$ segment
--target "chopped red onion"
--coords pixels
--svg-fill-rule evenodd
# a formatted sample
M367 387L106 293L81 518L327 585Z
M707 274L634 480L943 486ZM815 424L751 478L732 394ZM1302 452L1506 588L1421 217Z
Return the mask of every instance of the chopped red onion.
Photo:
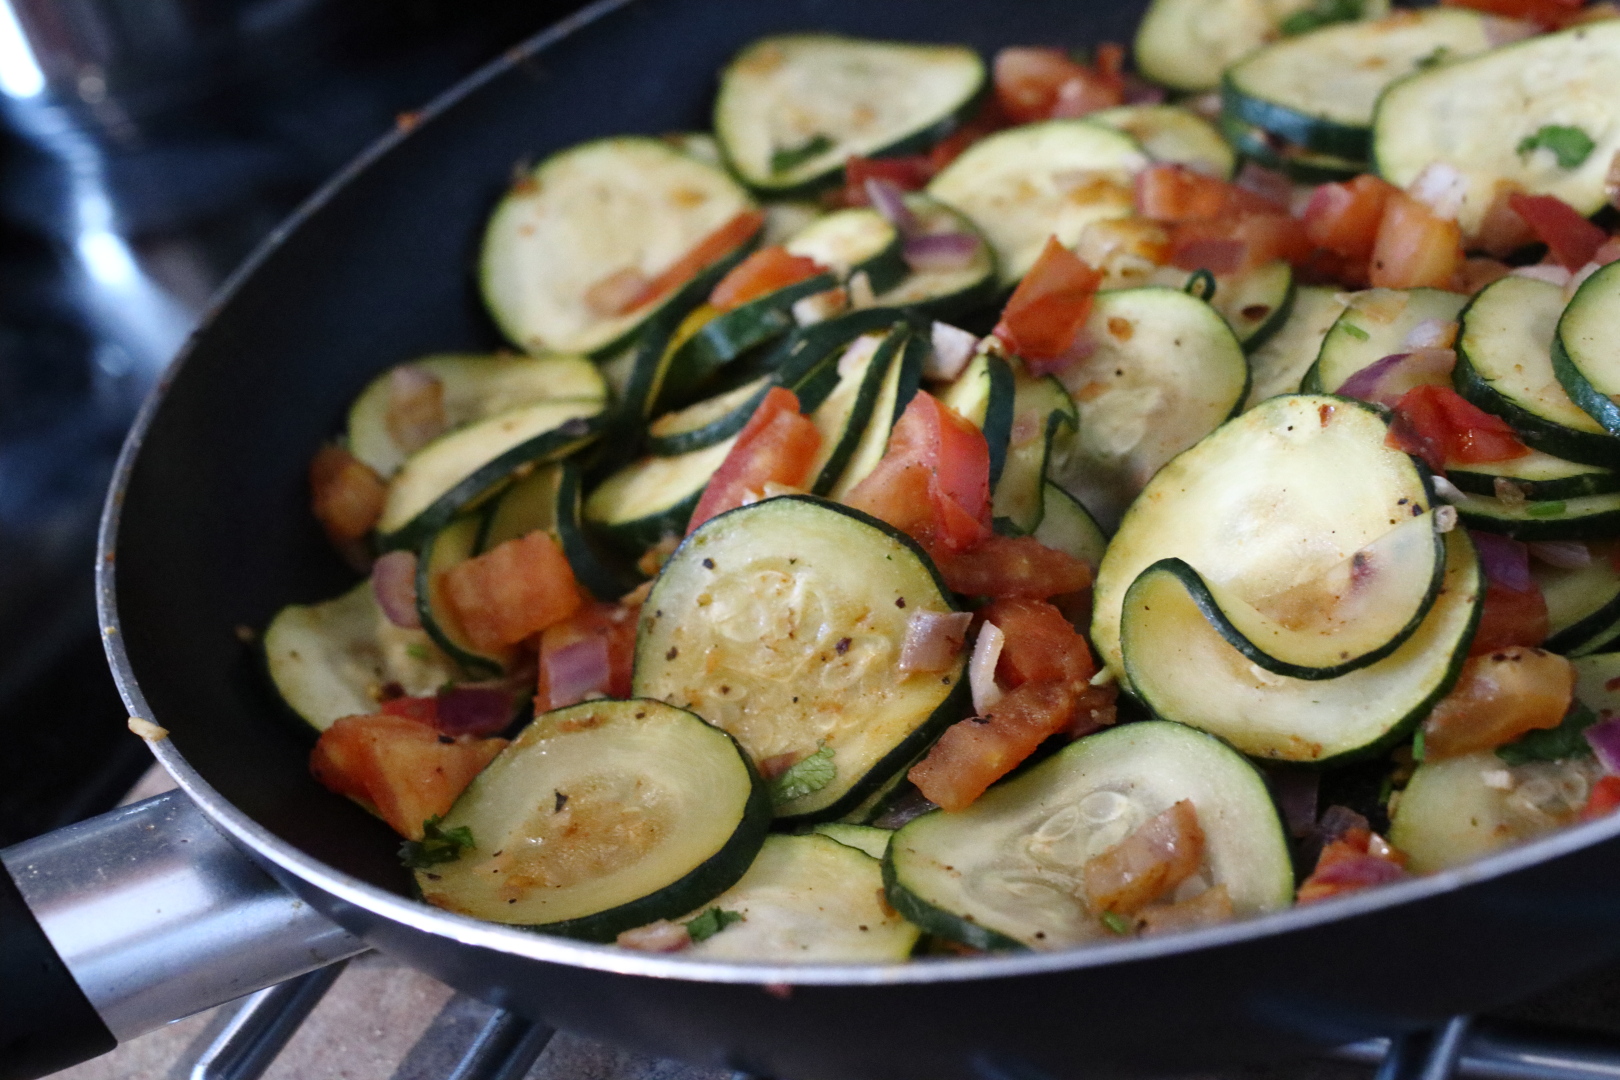
M610 682L610 659L606 638L598 634L591 635L554 649L542 649L540 663L544 671L549 698L547 709L559 708L585 701L589 695L604 693Z
M1308 836L1315 830L1319 797L1320 773L1314 770L1294 769L1278 769L1271 774L1279 806L1290 835L1296 838Z
M1467 192L1467 180L1456 167L1447 162L1435 161L1426 165L1408 187L1410 195L1426 205L1439 217L1455 221Z
M1612 717L1588 726L1583 733L1586 740L1606 772L1613 774L1620 773L1620 717Z
M930 379L949 381L956 379L970 362L978 347L979 338L974 334L946 323L937 321L932 324L931 335L932 350L924 365L924 376Z
M986 622L979 631L969 666L969 680L975 714L982 717L1002 698L1002 692L995 682L995 671L1005 640L1004 633L992 623Z
M1237 186L1260 196L1282 207L1289 207L1293 195L1293 186L1290 180L1280 172L1268 169L1249 161L1244 164L1234 182Z
M1432 478L1435 493L1442 500L1448 503L1455 504L1465 501L1467 496L1446 477L1436 474ZM1451 509L1455 513L1454 506L1441 509Z
M908 238L919 232L920 224L905 202L903 190L891 181L876 177L867 177L864 182L865 191L872 207L900 232L902 237Z
M1451 370L1456 362L1456 353L1450 349L1421 348L1385 357L1352 375L1337 389L1339 394L1393 407L1408 391L1419 385L1451 386Z
M1453 347L1459 328L1459 323L1437 318L1424 319L1414 326L1403 341L1403 346L1410 349L1432 348L1449 350Z
M907 236L903 246L903 257L913 271L943 271L963 269L970 267L978 253L981 242L980 237L963 233L948 232Z
M1314 872L1310 880L1320 886L1333 885L1357 888L1388 884L1406 877L1406 871L1396 862L1369 853L1335 862Z
M1510 276L1518 276L1546 282L1562 288L1567 286L1572 276L1571 272L1563 266L1552 264L1536 264L1516 268L1510 271Z
M1368 829L1371 825L1364 816L1342 805L1332 805L1324 812L1316 828L1317 833L1324 843L1333 841L1353 829Z
M1590 565L1593 557L1591 551L1584 543L1577 541L1532 541L1527 544L1530 555L1548 565L1563 569L1580 569Z
M413 452L444 432L447 422L444 406L444 389L441 379L428 371L411 363L393 368L389 373L387 406L385 424L394 442L406 453Z
M1529 550L1523 542L1495 534L1470 529L1470 534L1489 582L1497 584L1516 592L1527 592L1534 586L1529 567Z
M938 612L919 610L910 616L898 666L902 672L922 671L926 672L941 671L951 667L964 646L972 615L967 612Z
M504 729L511 721L513 713L513 700L510 691L503 687L468 685L464 684L442 688L437 695L437 729L449 735L492 735Z
M395 626L408 629L421 629L416 590L417 556L411 551L391 551L379 557L373 565L371 579L374 596L385 617Z

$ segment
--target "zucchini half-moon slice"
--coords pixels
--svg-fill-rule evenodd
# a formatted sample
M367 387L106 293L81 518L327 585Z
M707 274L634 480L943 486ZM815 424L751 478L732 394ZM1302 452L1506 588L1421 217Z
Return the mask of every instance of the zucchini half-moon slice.
M1552 350L1553 367L1557 377L1576 405L1595 419L1611 434L1620 434L1620 406L1615 399L1620 393L1620 289L1620 269L1611 263L1591 275L1578 289L1560 318Z
M611 941L622 930L685 914L730 888L744 873L763 844L771 817L765 785L731 737L693 714L657 701L603 701L557 709L536 718L470 785L443 820L443 829L469 829L474 846L455 861L418 870L415 878L425 900L441 908L487 920L596 941Z

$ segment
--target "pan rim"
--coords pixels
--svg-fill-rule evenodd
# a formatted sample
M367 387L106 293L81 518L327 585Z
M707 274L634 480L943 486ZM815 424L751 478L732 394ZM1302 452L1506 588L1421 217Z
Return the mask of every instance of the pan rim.
M218 792L167 739L148 740L149 749L182 789L236 845L346 905L422 933L525 959L619 974L707 983L849 987L988 980L1102 968L1307 931L1332 922L1347 921L1503 877L1620 836L1620 815L1579 824L1445 871L1249 919L1156 938L1130 938L1056 951L961 957L927 957L896 964L803 965L704 961L576 941L454 914L370 884L314 858L270 832ZM271 255L355 177L478 89L590 25L641 0L598 0L509 50L435 98L406 123L394 126L331 178L268 235L209 301L196 325L144 401L121 448L101 514L96 550L95 587L99 631L114 681L131 715L156 721L142 693L123 642L117 603L116 548L125 496L141 446L170 389L221 312Z

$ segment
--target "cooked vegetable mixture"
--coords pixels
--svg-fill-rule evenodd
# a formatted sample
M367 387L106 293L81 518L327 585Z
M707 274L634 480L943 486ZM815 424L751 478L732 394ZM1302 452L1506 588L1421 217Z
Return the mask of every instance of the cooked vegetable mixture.
M518 179L490 215L478 267L483 299L512 352L413 358L376 377L310 468L314 515L366 579L336 599L281 610L262 640L285 703L318 731L311 771L396 829L425 902L480 918L637 949L737 960L888 963L921 954L1053 948L1203 927L1437 871L1620 805L1620 508L1620 8L1571 0L1465 0L1393 12L1380 0L1153 0L1133 49L1004 48L988 61L970 49L795 33L754 42L721 71L712 134L610 137L559 151Z

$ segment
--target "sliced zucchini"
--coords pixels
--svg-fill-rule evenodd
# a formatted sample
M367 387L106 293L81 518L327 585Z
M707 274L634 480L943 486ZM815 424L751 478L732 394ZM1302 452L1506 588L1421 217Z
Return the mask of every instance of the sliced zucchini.
M1217 276L1214 295L1208 301L1226 321L1247 352L1262 346L1287 320L1292 310L1295 290L1292 267L1284 260L1274 260L1246 274ZM1167 266L1150 275L1147 283L1185 289L1191 281L1186 271Z
M1235 155L1215 127L1202 117L1188 109L1174 105L1137 104L1121 106L1089 113L1087 119L1119 130L1135 139L1154 161L1181 164L1200 172L1223 179L1231 177L1236 167Z
M1588 566L1568 569L1551 566L1532 559L1531 573L1546 603L1548 615L1548 635L1542 646L1550 651L1566 654L1610 635L1620 624L1620 574L1612 561L1612 545L1606 541L1591 544L1592 558Z
M811 832L827 836L841 844L860 850L877 861L883 858L893 834L892 830L840 822L827 822L815 826Z
M443 820L443 829L469 829L475 845L456 860L415 872L423 899L437 907L482 919L595 941L611 941L623 930L683 914L713 899L740 879L763 843L769 826L769 800L764 784L731 737L692 714L656 701L600 701L555 710L538 717L476 777Z
M962 711L965 657L948 673L904 673L895 664L912 614L953 609L947 593L915 542L878 521L839 505L808 497L790 496L764 500L718 516L695 531L666 564L642 610L635 661L635 694L681 703L734 734L756 762L832 751L833 775L825 785L778 804L777 816L800 821L835 819L904 767Z
M602 558L586 534L581 517L581 480L579 466L570 460L559 464L541 467L508 487L489 510L477 550L481 552L536 530L545 530L557 539L579 584L602 601L614 601L634 586L635 582Z
M508 339L527 350L596 354L611 352L673 295L660 295L623 314L604 312L602 301L590 302L617 275L650 282L669 269L722 226L754 207L748 193L722 169L704 163L655 138L623 136L587 142L550 156L511 189L493 213L484 236L479 272L484 300L494 320Z
M467 637L444 591L444 575L454 567L479 554L478 542L485 529L483 513L474 513L455 518L430 538L418 553L416 582L417 608L423 628L440 648L471 674L486 677L499 676L509 667L514 651L510 648L488 653L474 645Z
M766 374L737 387L673 413L666 414L652 421L647 428L647 449L655 455L670 456L701 449L727 438L740 431L770 388L773 379Z
M1004 465L1014 419L1015 377L1008 361L989 349L982 349L941 396L942 402L979 428L987 440L990 459L990 481L993 486L998 483Z
M1308 149L1352 159L1368 159L1371 148L1371 129L1380 94L1389 84L1441 58L1462 59L1491 49L1487 17L1465 8L1441 7L1396 13L1379 20L1335 24L1266 46L1225 72L1222 84L1224 112L1236 119L1253 124Z
M723 160L717 141L708 132L671 132L660 137L674 148L709 165L722 166Z
M1346 305L1334 289L1318 286L1301 286L1296 289L1292 308L1285 323L1270 339L1250 353L1251 385L1245 410L1276 395L1298 392L1305 376L1315 362L1325 338L1336 321L1345 310Z
M1352 375L1388 356L1408 351L1407 336L1421 323L1431 320L1456 321L1469 298L1460 294L1435 289L1422 288L1409 290L1374 289L1350 295L1350 301L1324 338L1316 360L1304 378L1303 387L1310 393L1336 393Z
M865 273L874 292L886 291L900 282L908 273L897 228L875 210L867 207L856 207L833 212L813 221L784 244L790 254L811 258L830 269L842 280L860 273Z
M911 310L937 319L949 319L990 305L999 291L995 255L988 243L967 217L921 193L911 193L904 198L917 222L918 235L960 234L977 238L979 243L972 257L959 267L913 270L897 285L875 297L877 305Z
M447 431L532 403L555 400L605 400L608 396L607 384L597 366L581 357L443 354L424 357L407 365L439 380ZM391 477L410 455L395 442L388 425L392 369L372 381L354 402L348 414L347 445L350 452L385 479Z
M809 471L812 494L821 494L832 488L846 468L871 423L889 371L909 336L903 325L888 333L864 335L849 346L836 363L837 384L810 416L821 435L821 443Z
M1003 467L992 490L992 512L998 530L1018 536L1035 532L1043 519L1045 508L1044 489L1049 463L1062 459L1069 452L1077 422L1077 408L1060 381L1051 376L1035 377L1028 374L1020 360L1009 361L1014 371L1015 390L1013 407L1014 417Z
M1370 167L1365 161L1326 154L1293 144L1272 133L1228 115L1222 117L1220 124L1223 135L1237 152L1263 166L1283 173L1296 183L1315 184L1345 181L1368 171Z
M1424 763L1418 768L1400 797L1392 819L1390 841L1407 856L1409 869L1419 873L1431 873L1470 862L1493 851L1527 841L1574 822L1602 768L1591 757L1551 762L1536 761L1510 767L1494 753L1486 751Z
M1043 484L1044 511L1041 520L1032 535L1043 544L1087 563L1095 575L1108 543L1107 536L1081 503L1057 484L1047 479Z
M965 214L988 240L995 252L1001 286L1010 288L1026 273L1051 235L1070 248L1093 221L1129 216L1135 210L1131 178L1149 163L1146 156L1128 135L1104 125L1081 120L1060 119L1024 125L996 133L972 145L931 181L926 193Z
M868 421L848 457L846 465L825 493L830 499L841 500L863 479L873 471L886 452L891 431L920 386L923 361L928 345L921 337L906 334L898 352L888 366L877 393Z
M376 527L380 549L414 548L443 527L451 518L506 482L519 466L543 464L560 459L592 441L600 431L600 423L593 423L606 406L602 399L544 401L516 408L440 436L409 457L388 485L384 509Z
M283 701L317 731L324 731L340 717L374 713L388 684L395 684L410 696L426 696L460 675L453 661L434 644L424 631L399 628L388 621L377 604L369 578L335 599L320 603L288 605L279 611L265 631L262 641L269 674Z
M670 457L646 457L625 466L607 477L585 500L583 514L586 525L624 553L634 558L668 536L682 537L704 489L738 438L734 435L723 441L695 451Z
M733 169L748 185L768 192L790 192L836 177L848 157L901 153L924 147L950 131L975 106L988 81L984 62L971 48L864 40L827 34L791 34L762 38L742 50L723 70L714 110L714 130Z
M920 932L883 901L881 855L876 857L824 835L770 835L744 877L708 905L743 918L691 947L685 954L703 959L759 962L820 963L874 963L902 961L909 958Z
M669 358L668 393L677 398L700 386L716 372L748 351L785 335L796 327L791 308L799 300L835 287L837 283L834 273L824 273L780 289L722 314L712 314L713 309L705 309L709 314L693 332L682 337Z
M1610 538L1620 532L1620 494L1612 494L1578 497L1561 500L1506 503L1495 497L1466 494L1452 500L1461 518L1471 528L1504 535L1521 540L1598 540Z
M1576 674L1576 698L1602 720L1620 714L1620 684L1615 681L1620 675L1620 652L1579 657L1572 662Z
M1053 477L1107 525L1115 523L1146 482L1171 459L1200 440L1238 410L1247 395L1249 370L1243 351L1229 327L1208 304L1179 290L1146 287L1098 294L1085 328L1096 351L1064 372L1064 381L1078 405L1079 434L1067 464Z
M767 203L765 207L767 218L761 242L762 246L780 245L826 213L826 209L817 201L806 199L802 200L780 200Z
M1135 580L1125 598L1121 645L1132 688L1156 716L1211 732L1250 756L1315 765L1332 764L1377 753L1406 737L1454 683L1467 657L1485 586L1478 560L1464 530L1447 533L1446 580L1440 595L1417 631L1385 659L1332 679L1309 682L1265 671L1227 641L1209 621L1170 559L1152 565Z
M1294 598L1295 589L1310 588L1403 521L1426 514L1430 506L1423 469L1409 456L1386 446L1387 421L1377 409L1347 399L1301 395L1272 398L1228 423L1160 471L1126 515L1109 546L1094 586L1093 642L1101 657L1120 677L1126 674L1120 643L1120 617L1126 591L1148 566L1165 558L1180 558L1211 580L1257 606Z
M491 504L486 514L481 515L483 526L471 554L487 551L507 541L520 538L536 530L544 530L555 535L558 530L558 503L566 465L562 463L539 466L508 486Z
M890 904L925 930L980 949L1053 949L1102 941L1114 936L1087 904L1083 873L1086 862L1125 840L1137 827L1181 800L1191 800L1206 838L1203 865L1192 881L1207 888L1225 886L1236 918L1250 917L1289 906L1293 897L1293 876L1283 829L1263 778L1253 766L1217 740L1177 724L1142 721L1085 737L1024 773L995 786L962 812L933 811L896 831L884 862L884 880Z
M1620 144L1620 100L1612 91L1620 82L1620 22L1590 22L1555 34L1540 35L1466 60L1418 73L1390 86L1379 104L1374 124L1374 155L1380 175L1405 188L1431 163L1448 164L1462 173L1464 187L1458 220L1466 236L1475 234L1502 181L1512 181L1531 193L1554 195L1584 214L1593 213L1606 203L1605 178ZM1565 165L1551 148L1529 149L1546 127L1576 127L1594 142L1590 153Z
M1604 427L1611 434L1620 435L1620 406L1615 399L1620 393L1620 263L1612 263L1593 273L1576 292L1560 318L1552 348L1554 372L1574 403Z
M1524 442L1544 452L1575 461L1604 466L1620 464L1620 442L1572 401L1554 374L1551 352L1557 324L1565 305L1561 288L1544 281L1510 275L1481 290L1463 312L1454 382L1458 391L1476 405L1509 421Z
M1136 33L1134 54L1139 70L1150 79L1177 90L1195 92L1216 89L1226 68L1279 36L1292 17L1309 14L1316 0L1152 0ZM1388 9L1388 0L1362 0L1351 5L1353 17L1378 18Z
M1620 474L1602 467L1567 461L1533 449L1527 455L1502 461L1485 463L1447 463L1446 476L1460 490L1473 494L1495 496L1499 478L1515 485L1528 500L1549 501L1620 492Z

